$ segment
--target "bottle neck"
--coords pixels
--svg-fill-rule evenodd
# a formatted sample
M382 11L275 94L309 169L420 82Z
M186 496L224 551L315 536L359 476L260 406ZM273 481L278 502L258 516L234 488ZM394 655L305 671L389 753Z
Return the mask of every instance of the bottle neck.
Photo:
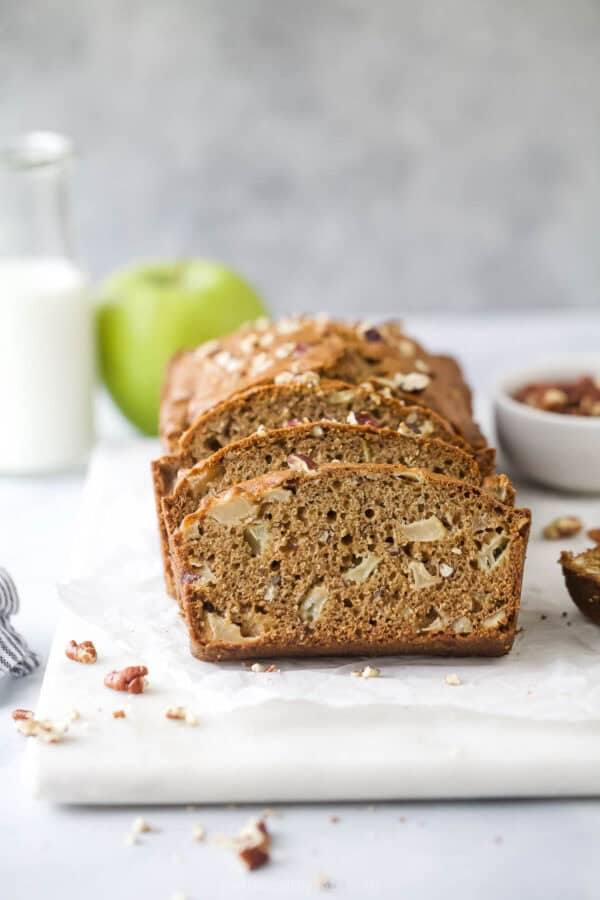
M60 136L42 133L35 133L18 139L0 152L0 257L71 258L72 253L69 222L68 195L69 161L71 153L70 143Z

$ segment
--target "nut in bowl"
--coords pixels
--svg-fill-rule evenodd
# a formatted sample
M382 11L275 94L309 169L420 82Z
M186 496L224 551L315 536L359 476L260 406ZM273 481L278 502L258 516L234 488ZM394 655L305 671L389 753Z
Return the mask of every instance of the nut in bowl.
M600 493L600 405L600 356L559 355L553 360L515 373L501 380L495 395L495 416L498 441L509 462L520 474L543 485L571 492Z

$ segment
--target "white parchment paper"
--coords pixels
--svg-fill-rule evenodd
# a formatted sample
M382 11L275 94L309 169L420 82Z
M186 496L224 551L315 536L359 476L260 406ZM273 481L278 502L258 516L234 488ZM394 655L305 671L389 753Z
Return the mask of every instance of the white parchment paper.
M68 573L58 589L65 605L85 620L102 628L110 645L122 647L123 664L147 664L153 681L158 676L196 696L199 710L230 710L274 699L308 699L336 707L375 703L423 707L444 705L487 714L518 716L529 719L582 721L600 719L600 628L586 621L572 604L565 589L557 561L559 545L539 539L540 526L557 514L579 514L591 526L600 524L600 501L526 490L519 493L519 504L533 507L534 524L527 564L520 631L511 655L497 660L383 658L367 661L381 670L381 677L368 680L351 676L352 671L366 664L366 659L268 660L277 664L277 673L253 673L238 663L204 663L189 655L187 633L176 604L164 591L149 461L158 449L154 442L142 441L99 451L93 459L84 498L81 520ZM448 673L457 673L462 683L451 687L444 681ZM584 549L585 537L570 540L572 550Z

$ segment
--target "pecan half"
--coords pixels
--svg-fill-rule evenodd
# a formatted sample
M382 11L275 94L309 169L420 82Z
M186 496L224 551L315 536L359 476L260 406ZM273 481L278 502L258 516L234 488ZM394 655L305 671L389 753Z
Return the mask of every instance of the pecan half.
M65 653L68 658L74 661L85 664L95 663L97 660L97 651L92 641L84 641L78 644L75 640L71 640L65 649Z
M120 670L114 670L107 674L104 679L104 685L109 688L114 690L136 694L144 692L146 685L145 677L148 673L147 667L143 666L130 666Z

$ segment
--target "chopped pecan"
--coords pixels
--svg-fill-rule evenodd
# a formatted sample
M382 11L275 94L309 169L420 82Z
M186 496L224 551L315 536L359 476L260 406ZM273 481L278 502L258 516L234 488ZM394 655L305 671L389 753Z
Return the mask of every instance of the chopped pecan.
M117 709L119 710L114 710L112 714L113 718L117 719L118 718L126 718L126 713L124 709Z
M68 728L68 724L58 725L48 720L38 720L31 716L25 716L27 717L15 719L16 726L20 733L28 737L36 737L46 743L57 743L62 740Z
M33 719L34 715L33 711L19 708L12 711L12 719L16 721L22 721L24 720Z
M380 422L368 413L364 412L354 413L352 410L347 417L347 423L353 425L380 427Z
M240 848L238 852L240 858L249 870L253 870L266 864L269 860L269 854L271 839L265 823L262 819L252 821L241 831L238 839Z
M411 393L416 392L420 392L427 388L430 383L431 379L428 375L418 372L411 372L407 374L397 373L394 377L394 386L403 391Z
M600 528L594 528L587 531L587 536L593 541L598 544L600 544Z
M74 661L85 664L95 663L97 660L97 651L92 641L85 641L78 643L74 640L71 640L65 649L65 653L68 658Z
M302 453L295 453L289 455L286 460L288 467L296 471L303 472L307 472L315 470L317 468L317 464L307 455Z
M239 852L240 859L242 860L249 870L254 870L266 864L269 859L269 853L259 846L252 846L250 847L242 848Z
M552 540L576 536L582 530L583 525L580 519L574 516L563 516L555 519L544 527L542 534L545 539Z
M525 385L512 395L515 400L540 410L550 412L568 415L585 416L600 416L600 385L597 379L590 375L585 375L575 380L568 382L556 381L536 382Z
M146 666L130 666L120 670L114 670L107 674L104 679L104 685L110 689L137 694L144 692L146 685L145 677L149 674Z
M376 327L370 327L362 332L362 335L365 340L369 342L382 342L383 338L380 332Z

